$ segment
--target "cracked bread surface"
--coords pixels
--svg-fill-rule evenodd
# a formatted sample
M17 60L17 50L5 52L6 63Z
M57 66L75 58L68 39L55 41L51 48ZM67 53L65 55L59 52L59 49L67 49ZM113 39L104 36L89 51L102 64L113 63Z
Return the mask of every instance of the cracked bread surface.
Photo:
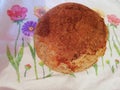
M51 9L42 17L40 21L39 21L34 34L34 40L36 51L38 56L47 66L56 71L64 73L71 73L81 71L86 69L93 65L95 63L96 63L99 57L104 55L106 49L107 33L107 29L103 19L97 13L85 6L80 4L74 3L63 3L65 4L61 4Z

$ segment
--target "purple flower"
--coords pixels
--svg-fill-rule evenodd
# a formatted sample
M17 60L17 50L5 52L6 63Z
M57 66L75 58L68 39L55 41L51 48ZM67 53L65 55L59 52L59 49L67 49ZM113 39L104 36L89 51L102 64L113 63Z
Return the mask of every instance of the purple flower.
M33 21L28 21L25 23L24 24L22 28L22 31L25 36L33 36L35 28L37 23Z

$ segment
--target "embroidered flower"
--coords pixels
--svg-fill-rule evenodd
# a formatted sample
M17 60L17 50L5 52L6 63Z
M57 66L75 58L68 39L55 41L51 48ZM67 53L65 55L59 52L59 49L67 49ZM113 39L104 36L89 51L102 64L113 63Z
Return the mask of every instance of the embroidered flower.
M44 8L43 7L37 8L39 7L35 7L34 10L34 15L38 17L39 18L41 18L45 13L46 12Z
M37 23L33 21L28 21L25 23L24 24L22 28L22 31L24 35L29 36L33 36L35 28Z
M27 71L31 69L31 65L30 64L26 64L25 67L24 77L26 77Z
M116 17L116 16L112 14L113 15L107 15L108 21L110 23L115 26L118 26L120 23L120 19Z
M17 21L21 21L25 19L27 11L27 8L19 6L20 5L16 5L12 6L10 10L7 10L7 14L10 16L11 20L12 20L16 22Z
M25 67L26 70L28 70L32 67L31 66L30 64L26 64Z

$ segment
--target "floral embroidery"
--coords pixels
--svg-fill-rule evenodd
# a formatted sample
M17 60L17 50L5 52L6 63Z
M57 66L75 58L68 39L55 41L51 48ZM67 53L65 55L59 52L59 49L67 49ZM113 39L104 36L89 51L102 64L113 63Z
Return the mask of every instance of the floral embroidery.
M32 67L31 66L30 64L26 64L25 67L26 70L28 70Z
M30 64L26 64L25 67L24 77L26 77L27 71L31 69L31 65Z
M34 63L34 70L36 79L37 81L38 77L37 65L36 62L37 64L36 59L36 53L34 45L33 46L29 43L28 42L29 49L31 53Z
M25 36L29 37L30 35L32 37L34 33L35 28L37 23L34 21L27 21L27 22L23 24L22 28L22 32ZM34 61L34 70L36 79L38 79L38 75L37 66L36 57L36 53L34 45L32 45L28 42L26 41L32 56L32 57ZM26 72L28 71L27 67L28 68L31 66L29 64L25 66L26 70L25 69L24 77L26 77ZM33 39L32 38L32 40L33 40Z
M24 24L22 28L22 31L24 35L29 36L33 36L35 28L37 23L33 21L28 21L25 23Z
M112 14L113 15L107 15L108 21L110 23L115 26L118 26L120 23L120 19L116 17L116 16Z
M119 56L120 56L120 50L118 45L120 45L120 41L118 36L117 33L117 27L120 23L120 20L116 15L112 14L111 15L107 15L108 22L107 26L108 26L109 35L108 39L108 43L111 55L112 56L113 50L114 48ZM113 64L112 66L109 60L106 60L106 65L107 63L113 74L115 72L115 68ZM114 60L116 68L118 68L119 60L115 59L117 60ZM113 34L111 34L111 31L113 31ZM113 44L113 49L112 47Z
M20 39L19 36L21 33L20 34L21 30L23 34L28 37L30 36L31 37L33 36L34 32L37 22L33 21L28 21L23 24L22 29L21 26L22 21L21 23L21 21L25 20L28 11L27 8L19 6L20 5L14 5L10 8L12 9L7 10L7 13L11 20L17 23L18 27L19 25L17 37L15 43L15 52L16 53L12 54L9 48L9 46L7 46L7 54L9 61L15 70L18 77L18 81L20 82L20 74L19 69L20 63L22 59L24 52L24 42L25 36L23 39L22 37L22 42L21 46L18 51L18 52L16 51L17 41ZM118 35L116 33L117 27L120 23L120 19L115 15L111 14L112 15L107 15L108 23L108 27L109 25L110 30L113 30L113 35L115 36L111 36L112 37L111 41L113 45L111 46L115 47L115 48L119 55L120 55L120 50L117 45L119 44L120 46L120 43ZM34 68L33 66L36 79L40 78L39 77L39 75L37 69L37 58L35 49L34 45L31 45L28 41L27 43L32 56L34 63L33 61ZM42 7L38 8L34 8L34 15L38 18L40 19L46 12L46 10ZM49 68L49 72L46 76L45 68L45 64L41 61L38 63L39 65L42 69L43 78L49 77L52 76L51 70ZM118 68L118 64L120 63L119 60L116 59L114 63L115 63L116 67L116 68L112 64L110 61L111 60L106 60L106 64L108 65L112 72L113 74L115 70L116 69ZM31 65L29 64L25 64L27 65L24 65L25 70L24 74L25 78L27 73L31 68ZM94 64L93 66L95 70L96 75L100 74L98 72L99 65L98 64ZM96 9L97 12L103 17L104 17L105 13L98 9ZM104 67L104 61L105 61L102 57L103 69ZM74 76L73 72L72 74L69 74L73 76ZM110 37L110 33L109 35ZM109 41L110 43L110 40Z
M41 18L46 12L44 8L43 7L37 8L39 7L35 7L34 10L34 15L38 17L39 18Z
M98 75L98 67L97 63L93 65L93 66L95 70L96 76Z
M27 8L19 6L20 5L16 5L12 6L13 7L9 10L7 10L7 14L10 16L11 20L12 20L16 22L17 21L21 21L25 19L27 11Z
M115 71L115 69L113 65L111 65L110 60L106 60L106 64L108 65L112 72L113 74Z
M10 17L12 21L16 22L18 26L18 31L14 46L14 54L13 56L10 50L8 45L7 48L7 56L9 61L15 70L17 75L17 79L19 83L20 81L20 73L19 69L20 63L22 59L24 51L24 38L22 38L22 43L18 51L17 52L17 47L20 34L21 30L21 22L25 19L27 11L27 8L19 6L20 5L13 5L10 10L7 10L7 13L9 17Z
M112 15L107 15L107 18L109 23L108 24L109 32L109 36L108 41L111 55L112 57L112 50L113 52L111 45L110 37L112 37L112 38L113 45L115 49L119 56L120 56L120 49L118 47L117 42L120 46L120 41L116 31L117 27L120 23L120 19L115 15L111 14ZM110 33L112 29L113 33L114 36L110 36L112 35ZM114 40L115 39L117 40Z
M42 67L43 74L43 78L47 78L52 76L52 73L50 68L49 67L49 72L46 76L45 68L43 67L45 66L44 62L40 61L39 64L40 67Z
M37 23L33 21L27 21L27 22L23 24L22 28L22 32L24 35L29 37L30 35L32 37L34 33L35 28ZM38 79L37 65L36 58L36 54L35 50L34 45L32 46L28 41L27 44L31 53L32 57L34 61L34 70L36 79ZM24 75L26 78L26 74L27 70L26 69ZM27 66L29 66L28 64Z
M39 63L39 64L42 68L43 74L43 79L45 76L44 64L41 60Z

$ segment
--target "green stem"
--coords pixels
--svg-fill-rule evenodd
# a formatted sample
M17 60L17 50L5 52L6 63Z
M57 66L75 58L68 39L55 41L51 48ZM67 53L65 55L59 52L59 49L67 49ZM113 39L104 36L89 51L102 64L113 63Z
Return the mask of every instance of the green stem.
M42 66L43 74L43 79L45 77L45 73L44 66Z
M16 58L17 50L17 45L20 34L20 31L21 25L22 24L18 23L19 27L17 37L15 41L15 46L14 51L15 49L14 54L15 52L15 56Z
M34 57L34 68L36 79L37 80L38 79L38 75L36 63L36 59Z
M49 74L44 77L45 78L47 78L52 76L52 73Z
M95 70L96 76L98 75L98 66L99 65L95 64L93 66Z
M108 64L110 69L111 69L112 73L114 73L113 68L110 64Z
M27 69L26 69L24 73L24 77L26 77Z
M108 41L110 52L110 56L112 56L112 49L110 41L110 33L108 29ZM110 27L110 25L107 26Z
M113 38L112 37L114 47L119 56L120 56L120 52L119 48L116 44Z
M98 75L98 71L99 70L95 69L96 73L96 77Z
M89 74L88 70L86 70L86 73Z
M36 62L36 57L35 48L33 44L34 50L34 58L33 56L34 62L34 68L36 79L37 81L38 79L38 75Z
M17 80L20 84L20 73L18 68L16 71L17 76Z
M114 27L113 26L113 32L117 41L120 47L120 42L115 31Z
M104 70L104 60L102 56L102 66Z
M112 56L112 48L110 42L110 40L108 40L110 51L110 56Z
M115 63L116 67L117 68L118 68L117 63Z
M115 71L114 66L112 66L111 69L112 73L116 72Z

